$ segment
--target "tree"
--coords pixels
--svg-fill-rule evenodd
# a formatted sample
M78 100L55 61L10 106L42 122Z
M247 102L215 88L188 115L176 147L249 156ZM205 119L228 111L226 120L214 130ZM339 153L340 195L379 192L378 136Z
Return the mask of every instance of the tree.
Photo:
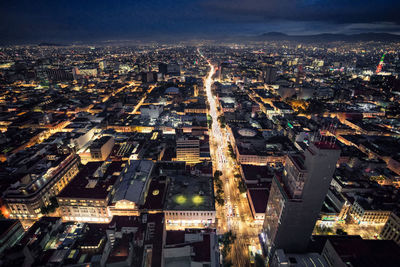
M234 174L234 177L237 179L241 179L242 178L240 174Z
M265 263L264 259L260 254L256 254L255 257L255 266L258 267L265 267Z
M222 187L222 181L219 179L215 179L215 184L217 188L217 189L221 189Z
M51 203L50 205L54 207L54 208L58 208L59 206L58 202L55 196L51 197L49 198L51 199L49 199Z
M59 206L59 205L55 196L49 198L50 202L50 204L46 206L42 206L40 209L42 214L48 214L54 212Z
M225 267L229 267L233 266L233 263L229 260L225 260L224 258L223 262L223 266Z
M220 178L218 177L222 176L222 172L220 170L216 170L214 173L214 178Z
M217 188L217 192L216 190L217 195L222 195L224 193L222 189L223 188Z
M207 115L207 120L208 128L211 129L212 125L212 121L213 123L212 118L210 115Z
M224 203L224 199L219 195L218 194L215 198L216 201L218 205L223 206L225 202Z
M227 255L229 253L231 244L233 244L236 239L236 236L231 230L220 236L219 242L223 245L223 248L221 252L223 257L225 258Z
M236 155L231 144L229 142L228 144L228 148L229 154L234 160L236 157Z
M40 212L43 214L48 214L48 210L46 206L42 206L40 209Z
M245 193L247 191L247 187L243 180L239 180L238 184L238 188L240 192L241 193Z
M337 228L339 229L336 229L336 235L348 235L348 233L342 229L341 228Z
M220 123L221 128L225 128L225 117L222 115L221 114L218 118L218 122Z
M320 114L326 111L324 103L316 99L311 99L308 106L304 112L306 114Z
M334 233L332 229L333 228L331 228L324 226L318 225L317 227L316 225L316 230L317 234L323 235L327 235L332 234Z

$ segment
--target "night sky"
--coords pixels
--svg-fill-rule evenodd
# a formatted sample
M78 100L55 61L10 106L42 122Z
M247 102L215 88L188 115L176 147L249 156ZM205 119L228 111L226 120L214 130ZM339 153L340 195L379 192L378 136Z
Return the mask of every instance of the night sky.
M256 35L272 31L300 35L320 33L337 33L386 32L400 34L400 0L234 0L95 0L22 0L1 0L0 5L0 33L2 42L16 43L46 41L79 41L126 40L146 38L184 37L208 37L215 38L236 35Z

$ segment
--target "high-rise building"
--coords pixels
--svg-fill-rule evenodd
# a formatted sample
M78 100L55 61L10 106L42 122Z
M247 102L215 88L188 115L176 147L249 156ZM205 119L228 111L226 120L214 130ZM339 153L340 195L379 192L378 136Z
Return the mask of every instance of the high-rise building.
M60 69L47 69L46 72L48 79L54 81L68 81L73 79L73 76L71 72L66 70Z
M268 257L271 257L276 249L282 249L289 253L305 251L323 203L328 191L340 152L340 151L333 143L323 142L315 142L308 147L303 154L289 155L286 161L283 175L274 177L267 206L263 228L262 237Z
M179 64L175 63L171 63L167 65L167 74L175 76L180 76L181 74L181 69Z
M141 74L142 82L147 83L151 83L155 81L157 81L157 76L155 72L142 72Z
M167 64L165 63L159 63L158 67L159 71L159 73L166 74L167 74Z
M107 64L105 60L103 60L99 62L99 69L103 71L104 71L104 70L107 66Z
M277 73L276 68L275 68L272 66L265 66L263 69L262 74L262 78L263 76L264 83L268 84L272 84L276 81Z
M165 75L166 74L174 76L180 76L181 74L181 68L179 64L175 63L168 63L170 64L163 63L159 63L158 68L160 73Z
M232 67L230 62L222 62L219 67L218 74L219 81L220 80L224 80L232 70Z

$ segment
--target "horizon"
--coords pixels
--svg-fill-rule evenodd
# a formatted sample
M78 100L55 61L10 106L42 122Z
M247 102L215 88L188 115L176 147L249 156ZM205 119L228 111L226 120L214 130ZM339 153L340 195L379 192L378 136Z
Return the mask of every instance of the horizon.
M169 43L182 43L198 41L211 42L219 41L224 42L236 42L269 41L283 41L306 42L330 42L343 41L347 42L356 41L366 41L358 38L362 36L368 39L367 41L374 41L379 42L383 41L396 42L400 40L400 34L384 32L365 32L349 34L350 33L336 33L324 32L312 34L289 34L282 32L266 32L255 35L227 35L218 37L205 35L201 36L175 36L165 35L161 37L147 36L136 37L129 39L108 39L86 40L47 40L29 41L14 43L0 43L0 46L24 46L37 45L60 46L83 45L91 45L119 43L127 43L131 42L136 43ZM332 36L333 39L326 40L324 39L311 39L315 37L327 36L328 35ZM375 40L374 37L379 36L386 36L390 39L382 40ZM347 40L337 39L341 37L355 38ZM240 38L249 38L244 40L237 40ZM276 37L281 37L283 38L273 39Z

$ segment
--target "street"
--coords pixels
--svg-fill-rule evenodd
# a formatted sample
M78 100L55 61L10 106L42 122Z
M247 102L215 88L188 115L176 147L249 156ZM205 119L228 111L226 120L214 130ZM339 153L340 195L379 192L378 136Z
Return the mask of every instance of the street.
M222 172L221 179L223 183L224 197L225 205L216 205L217 209L217 214L218 224L217 228L219 235L231 230L237 237L227 258L232 261L233 266L250 266L249 245L258 246L258 239L259 227L249 226L253 224L253 219L247 199L246 194L241 194L238 188L237 181L235 181L234 174L238 173L238 165L235 160L229 156L227 130L221 127L218 121L219 114L215 98L212 93L211 87L214 82L213 77L216 71L210 60L206 59L210 67L210 70L205 80L205 87L209 108L208 112L212 119L212 123L210 137L210 150L214 168L214 171L218 170ZM204 57L199 50L200 56Z

